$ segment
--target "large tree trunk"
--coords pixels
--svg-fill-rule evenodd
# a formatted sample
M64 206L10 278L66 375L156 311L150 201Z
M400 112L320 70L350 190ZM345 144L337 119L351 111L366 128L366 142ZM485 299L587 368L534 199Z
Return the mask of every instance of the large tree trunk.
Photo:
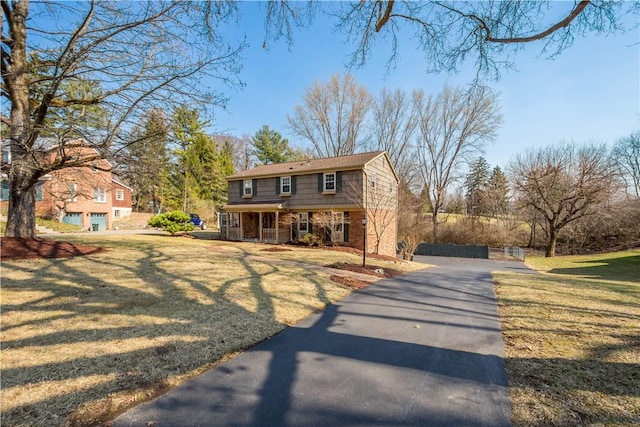
M9 204L8 215L5 236L12 237L35 238L35 186L37 182L33 174L33 165L26 148L32 145L29 140L35 130L30 129L28 64L26 52L26 39L27 35L26 22L29 6L29 1L22 1L14 4L14 9L11 14L10 37L12 41L11 54L11 59L7 69L3 71L3 81L7 86L11 103L10 137L11 163L9 175Z
M432 213L432 233L433 243L438 243L438 214L436 210L435 209Z
M556 247L558 234L556 230L552 228L549 233L549 239L547 243L545 253L545 257L555 257Z
M32 238L36 238L35 207L35 185L31 185L27 190L20 190L20 184L15 177L10 180L9 205L7 223L5 232L5 236L9 237Z

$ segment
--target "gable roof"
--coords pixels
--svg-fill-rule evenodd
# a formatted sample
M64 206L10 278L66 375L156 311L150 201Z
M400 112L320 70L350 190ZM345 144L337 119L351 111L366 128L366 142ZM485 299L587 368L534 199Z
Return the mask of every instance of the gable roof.
M231 181L248 178L264 177L288 175L297 175L313 173L324 171L362 169L369 162L381 155L387 155L384 151L371 152L334 157L318 158L299 161L258 166L253 168L227 177L227 181Z

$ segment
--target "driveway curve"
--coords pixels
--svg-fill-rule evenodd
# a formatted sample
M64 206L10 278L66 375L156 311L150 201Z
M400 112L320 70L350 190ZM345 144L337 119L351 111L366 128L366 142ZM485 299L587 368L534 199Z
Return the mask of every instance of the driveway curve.
M379 281L318 313L234 358L155 399L130 410L115 420L112 426L271 426L510 426L510 405L503 357L504 351L490 271L500 270L529 271L522 263L514 262L435 257L416 257L434 267Z

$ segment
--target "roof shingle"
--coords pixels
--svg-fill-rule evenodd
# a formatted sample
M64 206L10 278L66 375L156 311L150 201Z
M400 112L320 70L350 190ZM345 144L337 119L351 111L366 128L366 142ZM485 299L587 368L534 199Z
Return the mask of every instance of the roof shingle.
M291 162L258 166L254 168L226 177L230 181L247 178L288 175L296 174L297 175L311 173L328 170L338 170L359 169L372 160L384 153L384 151L370 152L336 157L320 158Z

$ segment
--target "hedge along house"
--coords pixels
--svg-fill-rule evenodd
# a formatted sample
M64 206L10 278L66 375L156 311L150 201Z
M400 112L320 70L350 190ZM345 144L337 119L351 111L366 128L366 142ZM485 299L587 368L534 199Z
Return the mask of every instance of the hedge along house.
M337 157L312 159L301 161L259 166L227 177L228 185L228 204L224 208L221 217L221 237L233 240L248 240L273 243L303 240L308 233L319 237L327 243L363 248L365 232L367 240L367 251L392 256L396 255L398 178L386 152L379 151Z

